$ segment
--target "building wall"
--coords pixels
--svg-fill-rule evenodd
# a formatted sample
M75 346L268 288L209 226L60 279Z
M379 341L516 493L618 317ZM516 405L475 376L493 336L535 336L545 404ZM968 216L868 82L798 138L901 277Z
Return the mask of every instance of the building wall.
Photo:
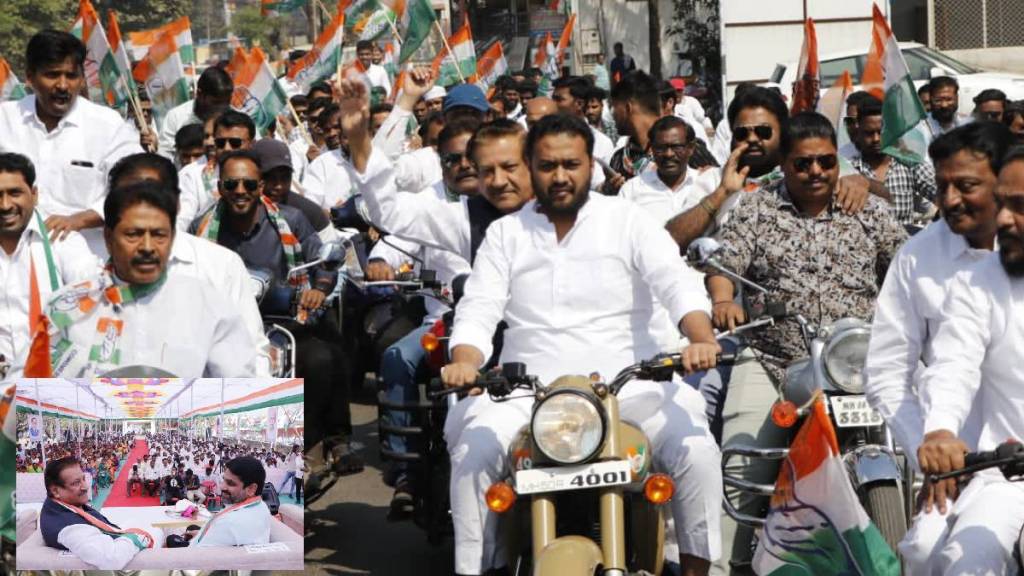
M623 42L625 54L632 56L638 68L650 71L649 45L648 10L647 2L641 1L613 0L573 0L573 9L577 14L578 28L580 32L591 29L600 29L605 50L607 65L614 55L612 48L615 42ZM667 75L672 73L676 66L676 58L672 50L672 39L662 35L662 53L663 73ZM663 31L670 19L673 9L673 0L659 0L659 6Z

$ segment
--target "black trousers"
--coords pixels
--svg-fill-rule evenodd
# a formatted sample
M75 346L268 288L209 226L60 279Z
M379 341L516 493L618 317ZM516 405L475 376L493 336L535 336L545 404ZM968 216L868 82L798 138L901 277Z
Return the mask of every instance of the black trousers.
M351 414L349 404L351 365L338 341L337 333L328 325L307 326L290 323L286 326L296 338L296 376L304 379L305 411L305 440L307 448L327 438L348 438L352 432Z

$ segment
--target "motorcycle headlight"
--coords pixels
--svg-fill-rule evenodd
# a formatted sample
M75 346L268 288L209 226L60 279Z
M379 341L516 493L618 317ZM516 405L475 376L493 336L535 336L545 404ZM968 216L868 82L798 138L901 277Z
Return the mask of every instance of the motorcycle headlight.
M831 383L842 391L852 394L858 394L863 392L863 373L865 366L870 337L870 330L863 328L853 328L836 333L828 342L823 352L825 371Z
M574 464L583 462L594 456L600 449L604 438L605 424L604 412L597 399L584 391L575 389L565 389L553 392L535 408L531 425L531 433L536 446L544 456L559 464Z

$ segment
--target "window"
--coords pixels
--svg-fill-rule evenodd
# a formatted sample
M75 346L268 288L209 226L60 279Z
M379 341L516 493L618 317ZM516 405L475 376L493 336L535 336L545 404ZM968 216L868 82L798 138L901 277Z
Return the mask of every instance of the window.
M844 71L848 70L855 83L858 82L862 72L866 56L860 55L824 61L820 63L820 86L823 88L831 87Z

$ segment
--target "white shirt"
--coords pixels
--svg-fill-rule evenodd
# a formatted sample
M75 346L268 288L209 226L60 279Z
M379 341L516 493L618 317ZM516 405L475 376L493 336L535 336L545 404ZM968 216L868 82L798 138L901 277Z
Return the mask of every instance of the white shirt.
M375 146L369 158L365 172L361 174L353 170L353 179L364 199L371 219L375 226L396 236L444 251L452 252L469 261L471 253L471 236L468 212L464 202L462 210L453 210L444 205L449 203L435 194L409 193L398 193L395 182L396 170L382 150Z
M179 274L199 279L218 289L222 295L235 305L259 353L257 376L270 376L270 361L267 351L269 344L264 331L262 319L245 264L238 254L213 242L179 231L172 246L169 274Z
M606 164L610 162L615 149L614 145L610 138L593 126L589 126L594 136L594 143L593 156L601 160Z
M292 469L295 475L295 478L302 479L304 478L305 464L304 460L301 456L292 459Z
M1024 279L1010 277L1000 263L998 253L992 253L958 274L951 283L942 310L943 320L933 340L935 361L924 370L920 385L925 433L945 429L960 434L973 406L977 403L982 425L977 446L978 450L992 450L1006 439L1024 439L1024 362L1024 322Z
M379 87L384 89L386 93L386 97L389 97L391 92L391 80L386 70L383 66L376 64L371 64L366 71L366 75L372 87Z
M71 110L50 133L36 115L35 97L31 95L20 100L0 103L0 152L13 152L25 155L32 161L36 172L36 185L39 191L37 208L45 218L52 215L67 216L91 209L103 217L108 172L118 160L128 155L142 152L139 135L133 124L125 120L112 109L94 104L81 97L76 97ZM101 254L103 243L101 227L81 231L92 251Z
M21 378L31 342L29 328L30 280L31 265L34 261L41 306L45 306L53 292L50 281L43 240L37 219L33 214L14 252L10 255L0 248L0 279L4 288L0 293L0 352L10 363L9 379ZM51 242L51 250L60 286L94 277L99 271L101 263L89 249L81 235L73 232L65 240Z
M419 269L434 270L437 280L449 288L455 277L471 273L471 267L466 258L453 252L420 245L397 237L386 237L387 241L420 258L423 262L418 265ZM446 210L457 216L466 212L465 197L460 197L458 201L449 201L444 190L444 183L439 183L422 191L419 195L434 195L439 201L437 210ZM377 243L371 253L369 258L380 258L396 269L404 262L412 260L409 256L382 241ZM450 308L429 295L433 294L433 290L423 290L426 313L423 323L432 325Z
M653 312L652 291L677 323L690 312L711 310L703 287L687 279L685 268L680 265L678 247L669 235L641 209L620 198L591 194L568 234L558 243L554 227L545 215L538 213L536 199L527 203L522 209L491 224L456 312L456 324L448 346L471 345L490 357L492 333L503 318L508 323L500 362L525 362L528 371L547 383L564 374L589 374L596 370L608 381L626 366L659 353L659 346L649 327Z
M214 523L205 534L192 540L190 544L191 547L239 546L254 544L268 544L270 540L270 527L271 517L269 509L261 499L253 506L243 507L227 513L220 513L210 520Z
M114 315L105 299L98 305L98 309L68 328L69 339L86 350L96 342L96 324L100 314L124 320L119 344L121 366L142 365L157 367L177 375L186 374L213 377L250 377L257 373L259 352L235 305L222 294L220 288L188 276L168 274L163 286L138 300L123 305L120 314ZM73 284L55 294L50 305L57 310L77 302L60 298L74 289ZM74 362L61 376L81 378L84 367Z
M191 99L169 110L163 118L158 139L158 153L174 161L176 152L175 143L175 137L178 131L183 127L190 124L203 124L202 120L195 115L194 110L195 100Z
M103 533L97 528L88 524L72 524L64 528L58 533L57 540L61 545L65 546L72 555L85 562L99 569L110 570L121 570L129 563L140 550L129 538L123 536L115 538ZM155 547L161 546L154 542Z
M707 134L705 123L706 120L703 108L695 98L689 97L684 97L684 101L676 105L673 112L675 116L681 119L689 125L693 130L696 138L708 144L709 140Z
M301 182L304 176L306 170L309 164L307 153L309 149L309 144L304 138L300 137L289 144L289 150L291 158L291 163L293 170L293 180ZM294 132L298 132L297 128Z
M217 201L215 193L219 176L219 168L216 164L211 165L204 155L194 162L181 169L178 174L179 184L179 208L176 223L176 229L180 232L186 232L193 221Z
M426 189L442 180L443 176L440 157L435 149L429 146L424 147L402 155L398 158L396 169L396 184L399 191L417 192Z
M922 367L934 364L936 356L932 341L942 321L942 305L955 274L992 252L985 250L972 249L963 237L951 231L945 220L938 220L911 238L901 249L890 266L877 300L865 372L865 391L869 402L884 418L897 443L903 447L909 459L917 467L917 451L923 439L924 425L918 393L918 378ZM973 442L977 440L978 417L972 417L970 431L965 431L965 436Z
M720 183L721 175L719 169L709 169L702 172L692 168L687 168L684 180L672 190L658 177L656 169L652 166L640 174L628 180L619 191L619 196L637 204L643 208L656 220L664 224L677 215L694 207L704 198L714 192Z
M709 146L710 151L720 166L725 166L731 153L731 145L732 131L727 118L723 118L717 125L714 136Z
M305 192L305 197L325 209L329 209L345 202L352 194L352 187L346 167L350 162L342 156L341 149L322 153L307 168L301 184Z

